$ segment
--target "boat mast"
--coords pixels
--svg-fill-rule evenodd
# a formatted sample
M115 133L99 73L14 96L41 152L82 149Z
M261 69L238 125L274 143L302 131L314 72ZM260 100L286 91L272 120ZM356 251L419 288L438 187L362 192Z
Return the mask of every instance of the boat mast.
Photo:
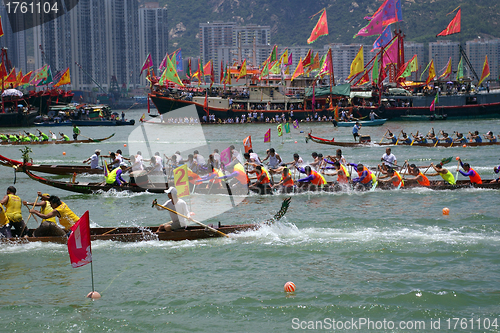
M92 81L93 82L106 94L108 93L103 89L99 83L97 83L91 75L83 69L83 68L79 63L75 61L75 63L88 77L89 75L89 77Z

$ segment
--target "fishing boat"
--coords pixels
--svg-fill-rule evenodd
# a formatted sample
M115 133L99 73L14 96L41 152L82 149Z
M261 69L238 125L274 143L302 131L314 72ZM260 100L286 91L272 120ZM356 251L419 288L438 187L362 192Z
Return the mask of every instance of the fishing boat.
M352 127L357 123L358 123L363 126L381 126L388 120L386 119L373 119L375 120L370 120L350 121L345 121L347 122L342 121L336 122L334 120L334 126L341 127Z
M90 228L91 237L91 241L95 241L99 240L106 241L134 242L149 241L172 241L195 240L219 237L223 235L200 226L188 226L184 229L168 232L163 232L157 233L158 227L146 227ZM49 236L47 237L35 237L13 238L0 238L0 242L5 243L18 243L45 242L67 244L67 236ZM259 228L262 225L256 224L224 225L219 225L212 228L225 234L230 234ZM32 236L34 229L29 229L28 234Z
M395 145L395 143L389 142L370 142L366 141L362 142L338 142L334 140L334 138L330 140L313 136L309 132L306 138L306 143L310 140L317 143L336 146L350 147L367 146L373 145L380 146L386 146ZM500 145L500 142L470 142L458 143L456 142L452 143L440 142L436 144L434 143L419 143L416 141L412 143L398 142L399 146L426 147L463 147L464 145L467 147L475 147L496 145Z
M14 167L16 172L23 172L26 170L57 175L63 175L84 174L103 174L103 169L92 169L87 165L82 166L72 165L57 165L43 164L23 163L23 162L7 158L7 157L0 155L0 165L8 167Z
M109 139L115 135L115 133L114 133L109 136L104 138L98 139L92 139L92 138L80 140L72 140L68 141L62 140L37 141L21 142L0 142L0 145L43 145L62 144L66 144L87 143L92 143L101 142Z

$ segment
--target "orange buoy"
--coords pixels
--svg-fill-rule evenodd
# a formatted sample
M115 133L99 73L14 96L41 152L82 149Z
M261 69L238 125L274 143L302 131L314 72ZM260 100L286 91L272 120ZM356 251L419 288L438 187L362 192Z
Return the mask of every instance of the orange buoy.
M296 288L295 284L292 282L290 281L285 283L284 288L285 292L295 292Z
M442 211L443 215L449 215L450 211L450 209L446 207L442 209Z
M124 147L127 147L127 144L124 144Z
M294 142L297 143L297 141Z
M460 159L459 155L458 157L457 155L456 160L459 161Z
M66 154L66 152L63 152L62 155L65 156Z
M463 148L466 148L466 144L463 144Z
M94 291L92 292L91 292L86 296L87 298L96 299L100 299L101 297L101 296L98 292Z

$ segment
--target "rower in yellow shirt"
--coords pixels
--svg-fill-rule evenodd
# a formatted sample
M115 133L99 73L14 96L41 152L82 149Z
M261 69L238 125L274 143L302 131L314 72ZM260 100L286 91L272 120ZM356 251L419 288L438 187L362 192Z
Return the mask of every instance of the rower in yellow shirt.
M59 224L64 228L66 232L69 232L71 227L80 219L67 205L67 204L61 201L59 197L55 196L50 196L48 199L50 205L53 210L47 214L42 214L42 213L31 208L30 212L44 219L48 219L54 217L59 217Z
M33 237L56 236L65 236L66 232L61 228L57 225L55 216L45 219L43 219L39 227L33 231ZM40 207L40 213L44 215L49 215L53 210L53 209L49 202L50 195L48 193L42 194L41 192L37 192L38 196L42 199L35 204L24 201L23 200L23 204L29 206L35 205Z
M5 207L5 212L4 224L0 228L0 232L7 238L24 236L27 232L26 226L23 220L21 211L22 203L21 199L16 195L17 189L13 186L9 186L6 193L7 193L1 201L0 199L0 204ZM10 230L14 227L14 231ZM8 219L8 225L6 222Z

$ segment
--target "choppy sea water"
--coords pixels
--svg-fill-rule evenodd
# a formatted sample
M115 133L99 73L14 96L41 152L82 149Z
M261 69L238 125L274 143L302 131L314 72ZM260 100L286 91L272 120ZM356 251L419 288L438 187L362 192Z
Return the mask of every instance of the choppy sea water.
M292 195L291 206L284 219L274 225L233 235L228 239L211 239L199 241L122 243L106 241L93 243L95 289L102 294L102 299L94 302L84 297L91 289L90 266L74 269L70 266L66 246L53 244L0 245L0 268L3 285L0 301L1 331L38 332L130 332L143 331L258 332L318 329L337 330L399 332L440 330L469 332L498 331L500 310L499 301L500 260L499 191L470 189L438 192L424 189L406 191L387 191L309 194ZM38 191L59 195L78 215L89 209L92 226L155 226L167 220L165 214L150 207L153 199L166 200L166 195L114 193L81 195L47 187L18 174L15 186L23 199L33 201ZM211 149L223 149L232 144L242 149L241 139L251 134L255 151L262 155L271 145L288 162L296 151L307 161L312 151L334 154L336 147L304 142L305 133L312 129L314 135L344 141L352 140L350 128L334 129L330 123L306 124L279 139L274 125L210 125L202 127ZM486 179L493 178L492 168L499 163L500 151L499 147L465 148L398 147L391 147L400 165L405 160L421 165L451 156L467 161ZM116 131L116 135L109 142L74 146L33 147L32 157L40 163L77 164L91 155L97 147L104 151L122 149L126 156L130 154L124 144L135 127L105 128L82 128L82 134L102 138ZM259 223L269 218L279 209L284 196L252 196L244 199L237 207L204 222L211 223ZM388 127L395 133L403 128L407 132L435 130L498 132L498 120L473 121L420 122L412 123L390 122L382 127L361 129L378 142ZM385 151L383 147L341 148L347 160L375 166ZM0 171L0 190L4 191L15 180L13 171L3 167ZM194 195L187 203L204 203L208 209L222 198ZM20 147L1 146L1 155L20 159ZM282 286L292 280L298 288L294 294L285 293ZM263 134L272 127L272 144L263 144ZM129 112L128 117L138 119L144 110ZM450 208L450 216L442 216L442 207ZM452 161L449 168L455 173L456 162ZM99 177L77 176L88 181Z

